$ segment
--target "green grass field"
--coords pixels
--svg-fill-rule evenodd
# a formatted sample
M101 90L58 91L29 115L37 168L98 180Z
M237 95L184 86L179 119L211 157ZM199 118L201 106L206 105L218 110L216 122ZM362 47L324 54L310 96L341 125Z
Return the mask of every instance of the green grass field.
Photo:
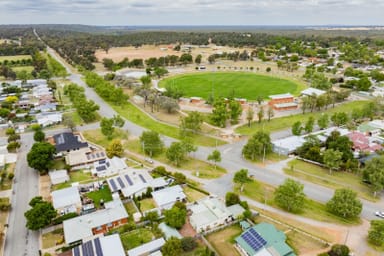
M256 122L252 122L250 128L248 125L244 125L236 129L235 131L240 134L245 135L251 135L255 133L259 130L263 129L270 132L282 130L286 129L290 129L295 122L299 121L303 123L307 121L310 116L314 117L316 121L324 113L328 113L329 117L336 112L343 112L350 113L355 108L361 108L370 103L370 101L353 101L339 105L334 108L329 108L320 112L316 112L310 113L293 115L271 119L271 121L264 120L260 123Z
M245 98L250 100L254 100L259 96L267 99L269 95L287 93L297 94L302 90L304 86L291 81L279 78L244 72L206 72L208 73L189 74L181 75L168 78L161 81L160 80L159 87L175 86L184 92L185 96L190 97L194 96L206 99L209 97L212 92L215 97L229 97L233 96L237 98Z
M0 56L0 62L3 62L4 60L13 61L11 60L15 61L25 59L31 59L31 55L14 55L12 56Z
M15 72L19 72L23 70L24 70L28 73L32 72L34 69L34 67L32 66L21 66L17 67L12 67L12 70Z

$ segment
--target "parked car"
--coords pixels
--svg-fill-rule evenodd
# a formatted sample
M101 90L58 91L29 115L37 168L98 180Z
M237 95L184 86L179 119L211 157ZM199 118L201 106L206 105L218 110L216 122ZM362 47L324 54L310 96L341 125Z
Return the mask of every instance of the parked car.
M384 218L384 212L377 211L376 213L375 211L375 214L377 217Z
M155 162L150 158L145 158L144 160L149 163L152 164Z

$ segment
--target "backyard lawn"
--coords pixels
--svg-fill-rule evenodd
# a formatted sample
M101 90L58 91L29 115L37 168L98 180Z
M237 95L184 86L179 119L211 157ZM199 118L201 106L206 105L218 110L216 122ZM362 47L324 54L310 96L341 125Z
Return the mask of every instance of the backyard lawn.
M156 206L154 200L151 198L146 198L148 199L144 199L138 202L140 202L140 208L141 212L143 212L156 208Z
M305 123L309 117L313 116L316 120L324 113L328 113L328 115L332 115L332 113L339 112L343 112L350 113L353 109L357 108L361 108L364 106L369 104L369 101L354 101L339 105L334 108L328 108L328 110L317 112L303 114L299 114L282 117L276 118L271 119L269 122L265 120L261 123L257 122L252 122L250 128L248 125L244 125L236 129L237 133L245 135L251 135L255 133L259 130L265 130L270 132L287 129L290 129L295 122L299 121Z
M90 192L86 194L88 198L92 199L93 200L96 207L97 208L101 207L100 206L100 201L102 198L104 202L112 201L112 195L110 190L108 186L104 185L102 189L95 191Z
M154 236L151 230L145 228L141 228L120 235L123 246L125 250L129 250L136 247L148 242L152 240Z
M212 93L217 98L222 97L227 98L231 97L238 98L244 98L250 100L254 100L259 96L267 99L269 95L287 93L298 94L303 88L294 82L276 77L260 75L249 72L205 72L203 73L185 74L171 77L160 81L159 86L162 87L174 86L181 90L186 97L201 97L207 100Z
M129 215L131 215L137 212L136 207L135 207L133 202L131 201L132 202L125 203L124 206Z
M234 248L235 238L242 233L242 231L239 225L235 224L219 231L209 234L206 238L219 254L219 255L224 256L233 256L240 255L236 249Z
M380 199L374 197L372 192L368 185L362 182L362 178L360 175L348 172L334 171L330 174L329 170L319 166L299 160L292 160L284 170L286 174L317 184L327 187L335 189L344 188L349 188L357 192L359 197L372 201L377 201Z

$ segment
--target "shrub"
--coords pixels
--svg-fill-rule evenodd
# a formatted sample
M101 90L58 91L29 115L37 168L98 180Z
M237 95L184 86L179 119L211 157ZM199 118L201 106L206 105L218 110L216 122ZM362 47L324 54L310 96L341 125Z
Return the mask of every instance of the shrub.
M185 250L185 252L194 250L197 246L197 244L194 238L192 237L185 237L181 239L181 245L184 252Z

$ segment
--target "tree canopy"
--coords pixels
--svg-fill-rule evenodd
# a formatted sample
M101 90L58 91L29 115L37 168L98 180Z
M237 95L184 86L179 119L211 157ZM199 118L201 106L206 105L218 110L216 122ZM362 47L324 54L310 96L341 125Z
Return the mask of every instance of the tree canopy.
M162 152L163 148L163 143L160 137L159 133L158 133L154 131L144 131L140 137L140 141L142 145L144 152L152 157Z
M56 151L55 147L51 144L47 142L36 142L32 147L30 151L27 155L27 161L29 166L39 171L39 172L43 172L48 171L49 168L53 162L53 156Z
M276 189L274 195L274 199L279 206L285 209L290 212L298 212L303 209L306 197L303 191L304 187L304 185L292 179L286 179L285 182Z
M242 152L245 158L252 160L256 160L256 157L260 157L264 155L265 154L266 155L272 152L272 145L270 137L268 133L262 131L258 131L257 133L250 138L245 146L243 147Z
M37 230L42 228L50 224L57 214L56 211L50 202L45 202L47 201L42 200L42 197L36 197L31 200L29 204L32 208L26 212L24 214L27 220L26 227L31 230Z
M346 218L353 218L359 216L362 210L362 205L361 201L357 198L357 196L356 192L355 192L350 189L336 189L334 195L331 200L327 202L327 206L326 204L328 210L336 215Z

